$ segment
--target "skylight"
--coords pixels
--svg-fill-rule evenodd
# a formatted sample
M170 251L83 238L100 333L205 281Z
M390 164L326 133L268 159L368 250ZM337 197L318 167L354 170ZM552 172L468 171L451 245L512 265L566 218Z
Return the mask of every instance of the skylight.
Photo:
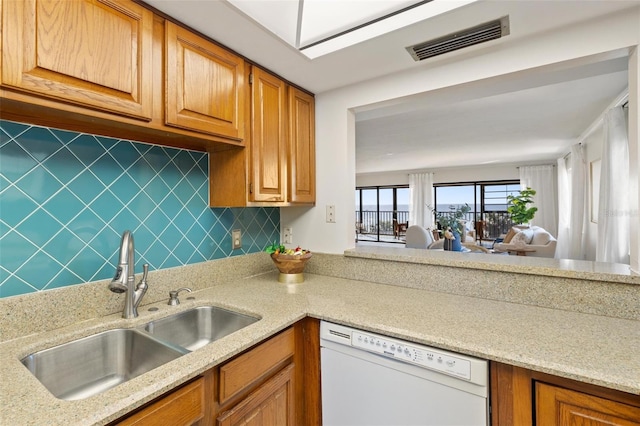
M309 58L314 59L395 30L430 18L478 0L228 0L232 5Z

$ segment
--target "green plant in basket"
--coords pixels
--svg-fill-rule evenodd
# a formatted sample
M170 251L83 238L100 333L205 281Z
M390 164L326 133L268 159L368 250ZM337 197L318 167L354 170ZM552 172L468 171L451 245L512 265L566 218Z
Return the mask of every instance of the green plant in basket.
M273 244L267 246L264 250L265 251L270 254L274 254L278 255L279 254L286 255L299 256L304 255L311 252L309 250L303 249L299 246L294 249L287 249L284 245L276 243L274 240Z
M265 247L264 251L270 254L272 254L277 253L275 254L283 253L287 250L285 246L274 241L273 244L269 245Z

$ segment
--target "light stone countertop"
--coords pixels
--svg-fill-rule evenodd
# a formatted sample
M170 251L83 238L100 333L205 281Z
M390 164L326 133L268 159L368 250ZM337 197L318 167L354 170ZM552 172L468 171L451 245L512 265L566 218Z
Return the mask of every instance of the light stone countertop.
M237 279L188 294L195 297L194 301L183 300L178 307L167 306L166 301L140 307L140 318L125 321L117 314L87 320L54 330L9 340L0 345L2 379L0 383L0 425L73 425L106 424L283 329L307 315L395 337L595 384L640 395L640 321L628 320L451 294L365 282L305 273L306 282L295 286L277 283L277 273L268 273L245 279ZM259 321L233 334L98 395L79 401L61 401L52 396L20 363L20 358L35 351L108 329L137 326L151 320L200 305L214 305L263 317ZM152 313L147 308L157 306L160 310Z
M396 261L421 264L467 268L482 270L499 271L565 278L594 280L632 284L640 284L640 275L632 270L629 265L623 264L587 261L581 260L544 258L528 256L511 256L496 254L450 252L439 250L409 249L394 247L372 246L361 246L354 249L345 250L344 255L348 257Z

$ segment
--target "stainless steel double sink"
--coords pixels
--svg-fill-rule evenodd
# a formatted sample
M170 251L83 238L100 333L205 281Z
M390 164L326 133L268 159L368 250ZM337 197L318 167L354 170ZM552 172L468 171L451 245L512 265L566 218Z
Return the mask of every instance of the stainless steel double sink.
M245 327L259 320L258 318L211 306L204 306L195 308L147 323L135 329L113 329L79 339L54 347L36 352L25 357L21 361L38 380L57 398L67 400L83 399L114 387Z

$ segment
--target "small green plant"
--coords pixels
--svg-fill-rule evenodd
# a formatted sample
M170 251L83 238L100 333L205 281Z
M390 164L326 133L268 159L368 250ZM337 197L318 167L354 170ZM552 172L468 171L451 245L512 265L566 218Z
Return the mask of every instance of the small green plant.
M270 254L274 254L279 255L277 254L288 255L304 255L311 252L307 249L302 249L299 245L294 249L288 249L282 244L278 244L275 240L272 244L265 247L264 251Z
M270 254L277 253L284 253L286 249L285 246L274 241L273 244L269 245L265 247L264 251Z
M537 211L537 207L527 207L527 205L533 203L533 197L537 192L529 187L522 189L518 195L511 195L507 196L508 204L507 210L513 223L516 224L525 224L531 221Z
M436 212L436 220L440 225L443 231L450 229L456 232L460 235L464 235L464 219L466 214L471 211L471 207L466 203L464 205L457 208L457 210L454 206L450 206L451 211L446 213L442 212Z

